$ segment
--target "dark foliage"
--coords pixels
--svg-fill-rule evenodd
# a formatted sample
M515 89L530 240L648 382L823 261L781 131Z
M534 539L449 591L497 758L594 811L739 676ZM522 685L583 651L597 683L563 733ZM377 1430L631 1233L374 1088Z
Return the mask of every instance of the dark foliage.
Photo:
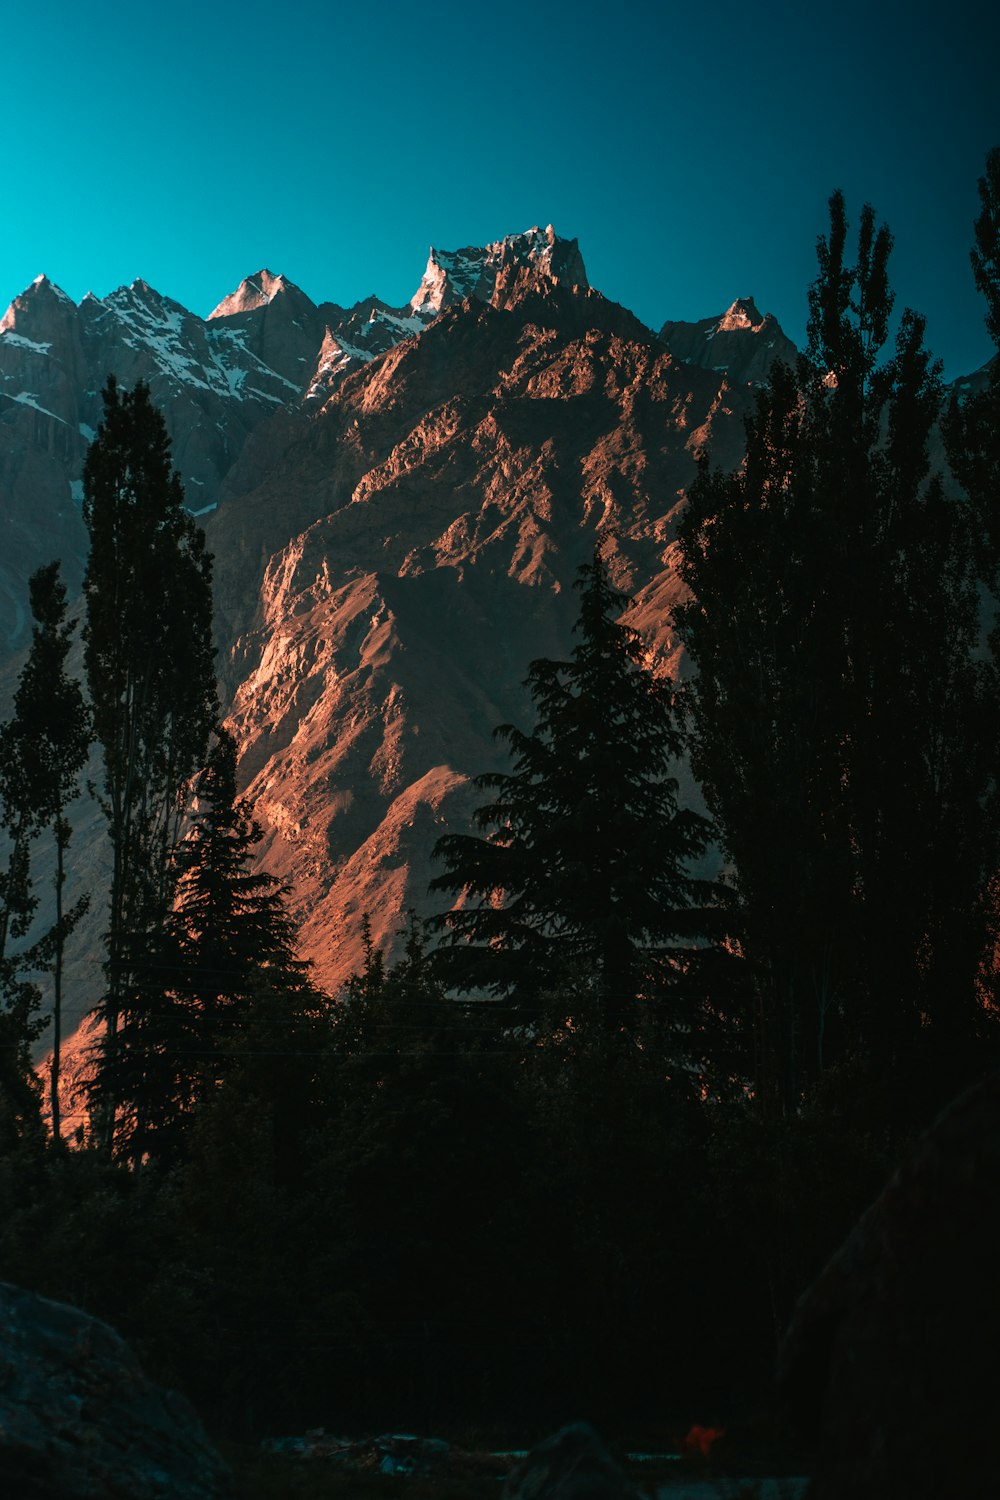
M51 1104L54 1134L59 1135L59 1074L63 954L65 939L87 906L85 897L69 911L64 910L65 856L71 834L64 810L75 794L91 741L89 717L79 685L66 674L66 662L74 627L66 622L66 591L59 578L59 564L55 562L36 571L29 583L33 629L31 646L15 692L13 718L0 727L0 824L9 844L6 869L0 873L0 1112L15 1135L37 1122L39 1097L31 1062L31 1046L45 1027L36 1013L39 997L31 972L51 967L54 986ZM55 921L48 932L16 953L8 951L8 942L25 938L37 906L31 878L31 845L48 829L56 842Z
M679 626L696 671L688 696L696 734L694 763L737 876L743 949L754 976L757 1004L755 1091L763 1107L792 1108L831 1064L862 1054L879 1071L901 1066L926 1044L955 1053L974 1050L983 1020L978 977L994 924L989 886L1000 855L1000 823L982 810L995 785L998 694L995 670L976 656L984 540L970 508L948 499L928 460L929 437L941 407L940 373L923 348L923 319L908 311L901 318L894 354L880 364L892 307L887 268L892 239L867 206L861 215L855 264L847 264L847 222L840 194L831 199L831 233L819 242L820 273L810 293L809 351L794 371L777 364L747 426L747 459L738 474L720 474L703 464L681 527L682 573L694 597L680 612Z
M477 786L495 798L476 813L484 837L451 833L440 840L433 852L447 867L430 888L461 899L435 922L448 938L435 955L437 969L448 988L512 998L524 1008L573 972L587 972L592 1007L609 1031L636 1027L636 1001L676 989L706 935L719 936L718 888L692 874L690 867L706 850L710 830L705 818L678 806L674 767L684 747L671 685L643 669L640 637L618 619L629 600L612 587L600 550L580 571L581 611L570 661L534 661L526 683L537 712L537 725L529 735L508 724L495 731L511 748L513 770L479 776Z
M99 1133L106 1147L112 1144L118 1105L135 1110L135 1084L130 1063L120 1065L120 1050L134 1038L133 1057L140 1049L152 991L146 970L151 956L158 961L163 923L172 898L170 855L185 804L188 779L202 762L216 712L211 635L211 565L202 534L184 508L181 480L172 468L166 427L144 384L123 392L112 377L104 393L104 418L85 461L83 511L91 542L84 584L86 605L85 660L96 736L103 753L103 807L108 820L113 856L109 909L107 993L99 1008L105 1031L94 1103L100 1115Z
M579 641L569 662L535 662L528 681L539 719L531 735L505 727L513 770L484 779L478 836L446 839L440 889L470 902L440 920L451 939L433 952L413 919L401 961L389 966L365 927L365 963L334 1007L312 989L278 883L250 869L260 834L237 792L233 741L220 732L197 785L197 807L172 863L160 863L206 699L193 693L186 729L166 709L171 673L209 660L191 641L144 685L110 638L105 589L137 589L141 571L92 573L91 651L105 686L106 805L122 813L115 880L135 869L137 894L119 892L113 1061L135 1072L109 1079L120 1153L45 1143L28 1066L33 996L11 984L0 1020L0 1275L105 1315L132 1340L155 1376L188 1392L215 1429L246 1438L307 1429L546 1430L582 1414L620 1433L642 1424L666 1448L696 1420L736 1426L766 1402L776 1343L798 1297L875 1194L918 1123L990 1056L992 888L997 872L996 673L980 629L978 589L997 586L989 516L996 497L997 380L952 406L945 430L966 500L948 499L927 458L941 384L910 313L887 359L889 236L865 209L851 267L843 202L835 196L811 301L810 352L795 371L777 366L749 427L746 467L733 477L702 470L681 537L693 597L682 622L698 675L689 697L697 761L734 870L735 913L688 866L705 849L705 822L679 810L673 768L685 745L672 692L646 674L599 555L583 571ZM174 560L199 601L208 566L184 518L148 395L120 398L112 386L91 489L131 516L122 451L155 471ZM28 793L22 739L4 729L0 805L11 858L0 883L9 929L23 936L33 907L23 854L53 799ZM1000 154L990 153L974 262L995 325ZM67 635L54 573L35 615L60 663Z

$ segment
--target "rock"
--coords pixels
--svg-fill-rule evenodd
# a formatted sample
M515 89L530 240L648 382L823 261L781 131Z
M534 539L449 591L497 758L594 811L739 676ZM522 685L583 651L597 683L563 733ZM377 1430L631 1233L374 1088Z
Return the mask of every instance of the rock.
M996 1438L996 1415L1000 1398L997 1351L1000 1346L1000 1302L996 1284L1000 1242L1000 1073L995 1073L954 1101L927 1131L798 1306L781 1352L779 1378L794 1420L817 1447L817 1467L809 1500L873 1500L894 1494L912 1500L951 1495L968 1500L1000 1494L1000 1466Z
M637 1500L639 1492L627 1478L595 1432L588 1424L581 1422L563 1428L534 1447L510 1473L503 1488L503 1500Z
M727 371L731 380L761 384L766 380L774 362L779 359L794 367L797 355L796 347L783 332L773 315L762 315L750 297L736 300L724 314L697 322L669 321L660 330L660 338L678 359L707 369Z
M336 1468L360 1474L377 1472L408 1477L432 1474L440 1478L502 1477L511 1467L505 1456L482 1452L468 1452L440 1439L394 1433L358 1440L352 1440L330 1434L323 1428L316 1428L300 1436L266 1439L261 1443L262 1451L275 1456L326 1462Z
M70 1306L0 1283L0 1494L13 1500L219 1500L232 1492L228 1471L208 1440L193 1409L181 1396L157 1387L145 1377L129 1347L109 1326Z

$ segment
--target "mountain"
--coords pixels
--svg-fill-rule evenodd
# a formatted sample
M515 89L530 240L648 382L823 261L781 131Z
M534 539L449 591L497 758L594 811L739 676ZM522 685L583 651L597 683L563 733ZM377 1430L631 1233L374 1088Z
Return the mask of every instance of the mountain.
M590 286L578 245L546 228L455 251L432 249L418 289L402 309L370 296L352 307L313 302L287 278L261 269L201 319L140 281L77 305L43 277L14 301L0 325L0 504L13 543L0 564L0 637L13 653L26 642L26 579L32 568L58 554L78 582L86 544L79 508L84 450L100 418L100 390L111 371L126 385L145 378L166 418L190 508L202 516L215 559L221 689L241 751L241 774L265 831L261 862L291 883L307 954L324 983L337 986L358 962L360 918L368 911L376 940L391 942L410 905L425 913L430 850L440 832L464 828L479 799L471 778L505 762L491 735L499 722L531 723L523 683L531 659L570 652L576 568L605 537L615 583L636 595L632 615L656 671L676 672L679 654L669 616L680 589L673 566L675 520L703 446L726 466L740 461L743 416L768 357L791 345L748 299L702 324L667 324L661 337ZM94 990L101 891L79 943L78 994ZM95 870L101 858L94 810L81 807L77 860Z
M661 328L659 337L677 359L719 372L726 372L730 380L759 383L766 379L771 366L777 358L793 365L798 352L793 342L785 336L772 314L762 315L751 297L736 300L721 317L707 318L697 322L667 322Z

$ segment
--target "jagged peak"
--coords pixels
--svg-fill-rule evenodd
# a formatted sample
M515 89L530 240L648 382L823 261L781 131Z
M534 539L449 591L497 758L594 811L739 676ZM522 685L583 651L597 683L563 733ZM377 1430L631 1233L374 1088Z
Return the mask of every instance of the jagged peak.
M23 292L13 299L0 320L0 332L14 331L19 315L33 317L41 313L41 308L59 306L68 311L75 311L76 305L66 293L43 273L36 276Z
M291 293L306 301L310 301L302 291L282 274L276 274L264 268L242 280L237 289L221 301L208 315L209 320L257 310L271 304L278 296Z
M762 326L766 319L759 311L752 297L746 297L735 300L718 322L717 326L720 331L755 330Z
M130 299L146 302L162 303L166 304L173 301L161 293L143 278L139 277L132 280L127 287L122 285L109 295L107 301L122 301Z
M26 293L27 294L33 290L46 292L71 305L75 306L72 300L59 285L50 280L44 273L40 273L32 282Z
M420 286L410 302L411 311L424 318L434 317L446 307L472 296L487 303L492 299L500 273L512 265L536 271L553 280L563 281L586 288L589 284L577 240L560 239L550 223L543 229L536 225L483 246L467 246L451 252L430 246L427 266Z

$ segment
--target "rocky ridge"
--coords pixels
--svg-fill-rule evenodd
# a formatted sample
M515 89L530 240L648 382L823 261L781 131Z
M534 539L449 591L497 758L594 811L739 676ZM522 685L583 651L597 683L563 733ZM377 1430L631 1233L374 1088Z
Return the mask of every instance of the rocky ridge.
M679 360L720 372L726 372L731 380L758 383L763 382L776 358L793 365L798 352L793 342L785 336L773 315L760 313L751 297L736 300L721 317L707 318L697 322L667 321L660 330L659 338Z

